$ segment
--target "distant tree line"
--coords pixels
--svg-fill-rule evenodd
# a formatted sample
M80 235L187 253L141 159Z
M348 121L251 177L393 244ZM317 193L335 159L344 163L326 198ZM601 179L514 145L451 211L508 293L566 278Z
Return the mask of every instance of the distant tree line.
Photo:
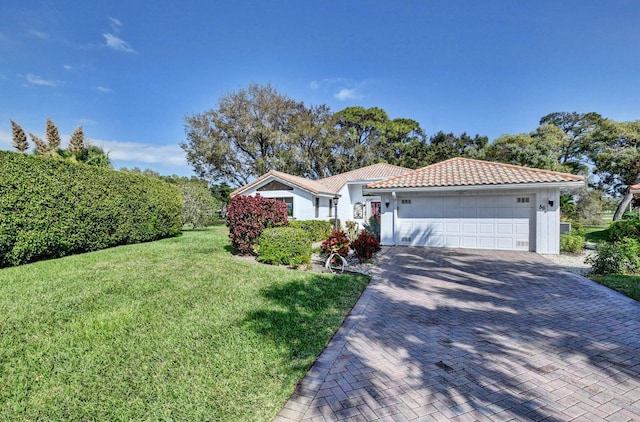
M29 131L29 137L34 146L33 153L37 155L55 158L66 159L71 161L80 162L90 165L100 167L112 168L112 164L107 153L101 148L90 144L84 135L83 126L78 126L71 135L66 149L61 148L62 140L57 127L51 119L47 118L46 123L44 140ZM22 153L26 153L30 146L26 133L20 125L13 120L10 120L12 131L12 144L15 149Z
M137 166L130 169L122 166L119 170L123 172L142 175L148 177L161 180L177 186L181 192L182 200L182 220L184 225L190 226L194 229L202 228L219 222L225 215L226 206L229 202L232 189L227 183L209 184L206 180L193 176L190 177L174 175L162 175L158 172L148 168L142 170Z
M417 168L455 157L466 157L586 175L592 188L614 197L621 197L614 219L619 218L632 200L627 186L640 183L640 121L620 122L605 118L597 113L555 112L542 117L537 128L528 133L502 135L491 143L486 136L438 132L428 137L417 121L407 118L391 118L380 108L349 107L334 113L325 105L309 107L278 92L270 85L251 84L248 88L224 95L215 109L185 116L186 142L180 143L197 175L211 182L224 182L234 186L243 185L271 169L313 179L318 179L380 162L412 168Z

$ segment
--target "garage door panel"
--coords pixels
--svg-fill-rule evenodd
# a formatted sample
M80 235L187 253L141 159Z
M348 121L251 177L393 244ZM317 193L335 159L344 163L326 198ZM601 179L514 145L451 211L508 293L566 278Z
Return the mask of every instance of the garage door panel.
M515 247L515 243L513 239L511 238L502 237L498 237L497 239L496 237L496 249L514 249Z
M420 246L520 250L529 250L533 201L522 196L475 196L473 197L417 197L400 201L398 210L397 229L399 244Z
M512 234L514 233L514 229L512 224L501 223L497 223L496 226L496 233L501 235L508 234Z
M478 248L478 241L479 239L475 236L463 236L462 239L461 247L466 248L474 248L472 249Z
M494 234L495 232L495 223L491 222L487 223L479 223L478 226L478 232L482 234Z
M496 249L495 242L495 238L491 237L479 237L478 240L477 244L478 246L477 247L481 249Z
M529 234L529 222L524 222L520 223L514 224L515 229L515 233L522 236L518 237L522 237ZM525 238L529 238L527 237L525 236Z
M461 247L460 236L452 236L448 235L450 236L445 236L445 246L451 248L457 248Z
M447 222L445 228L445 233L449 234L450 233L459 233L460 231L460 223L456 222Z
M462 226L462 233L465 234L473 234L477 233L478 229L478 224L474 222L475 223L463 223Z

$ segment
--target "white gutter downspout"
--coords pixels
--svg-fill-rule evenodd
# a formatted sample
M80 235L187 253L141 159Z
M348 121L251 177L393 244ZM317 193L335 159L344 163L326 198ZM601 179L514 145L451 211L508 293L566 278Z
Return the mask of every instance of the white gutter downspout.
M397 221L397 196L395 191L394 190L391 194L393 201L392 225L393 236L393 240L394 246L398 246L397 235L397 225L396 227Z

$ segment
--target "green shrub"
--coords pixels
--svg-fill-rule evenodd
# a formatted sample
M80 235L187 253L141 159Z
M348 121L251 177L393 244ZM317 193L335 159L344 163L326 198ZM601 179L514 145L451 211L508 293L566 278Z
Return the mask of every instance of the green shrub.
M583 248L585 243L585 236L580 234L578 231L571 230L570 232L560 235L560 251L565 252L570 252L574 253L577 252Z
M627 211L623 213L622 218L623 220L632 219L640 219L640 213L637 211Z
M609 229L609 234L612 241L619 241L625 238L632 238L640 242L640 219L626 219L611 222Z
M628 238L612 244L606 243L599 243L596 247L596 254L588 257L585 262L591 265L593 273L602 275L611 274L633 274L640 273L640 243L634 239Z
M178 188L163 181L67 161L4 151L0 151L0 267L11 266L48 258L55 258L125 244L150 241L181 234L181 198Z
M575 234L581 235L585 236L585 230L583 224L575 220L568 220L564 222L568 222L571 223L571 232L575 232Z
M354 242L351 243L351 248L355 251L358 258L360 262L368 261L372 258L375 253L381 250L381 246L378 240L375 235L366 231L362 231L359 235Z
M328 220L333 231L334 228L335 230L336 224L336 220L335 218L331 218ZM338 230L341 230L342 228L341 221L338 217L337 222L337 226Z
M310 238L312 242L317 242L321 241L325 239L330 235L332 227L333 227L329 221L323 220L293 220L289 222L290 227L298 228L304 230L308 233Z
M380 240L381 226L381 218L380 216L372 215L368 220L368 222L364 224L364 229L368 232L374 234L378 240L379 241Z
M349 241L346 235L343 231L334 229L328 238L322 242L321 251L325 254L331 254L336 253L341 256L347 257L349 253Z
M301 265L310 263L312 254L311 241L306 231L302 229L290 227L278 227L264 229L258 241L258 253L257 260L261 262L278 265L280 264L294 266L296 267Z

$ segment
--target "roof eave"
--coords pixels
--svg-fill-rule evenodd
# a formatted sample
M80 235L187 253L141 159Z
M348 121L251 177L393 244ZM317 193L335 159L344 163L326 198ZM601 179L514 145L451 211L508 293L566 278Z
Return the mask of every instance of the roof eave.
M230 196L236 196L244 193L254 187L264 182L267 183L270 181L275 180L287 185L292 185L296 187L301 190L316 196L332 198L336 196L336 192L324 191L318 191L312 190L299 184L285 178L280 177L277 175L271 174L262 179L258 179L232 192Z
M567 181L565 182L540 182L532 183L510 184L465 185L453 186L425 187L403 187L381 188L365 188L363 193L368 194L403 192L412 193L419 192L448 192L471 191L490 190L529 189L534 188L538 189L543 188L562 188L567 189L585 187L585 181Z

